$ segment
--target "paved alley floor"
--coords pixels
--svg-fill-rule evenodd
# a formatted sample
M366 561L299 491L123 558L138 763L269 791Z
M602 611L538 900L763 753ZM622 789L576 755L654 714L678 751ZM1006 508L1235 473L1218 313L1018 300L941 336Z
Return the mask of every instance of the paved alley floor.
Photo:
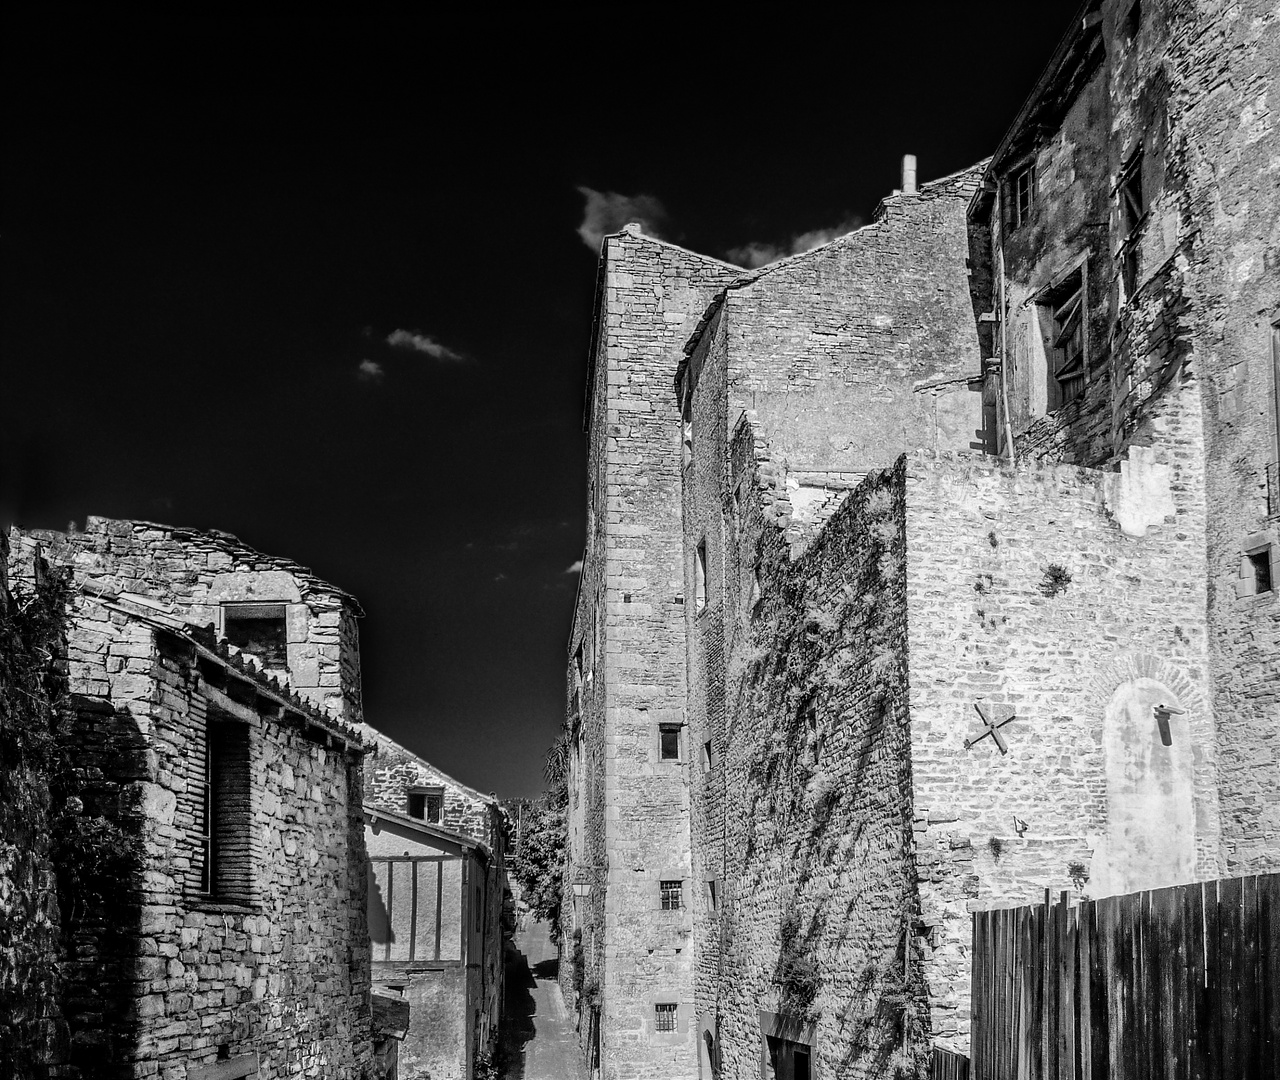
M505 1080L586 1080L579 1054L574 1015L567 1010L557 981L558 955L550 940L548 926L526 913L520 915L515 937L516 952L508 952L506 960L506 993L503 1042L509 1064Z

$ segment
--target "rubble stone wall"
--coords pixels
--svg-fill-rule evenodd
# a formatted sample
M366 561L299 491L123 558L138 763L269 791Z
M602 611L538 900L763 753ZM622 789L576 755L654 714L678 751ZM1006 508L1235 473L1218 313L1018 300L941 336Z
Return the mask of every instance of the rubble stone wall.
M115 915L105 922L84 921L70 969L72 1042L83 1077L165 1076L224 1055L259 1054L262 1076L361 1077L372 1056L368 997L370 978L359 752L326 747L252 704L232 702L205 682L188 643L82 597L69 642L71 689L77 709L78 760L85 773L86 810L125 824L140 841L141 864L135 879L119 882ZM200 831L206 720L212 712L227 713L247 728L249 741L249 897L234 902L214 901L200 894Z
M250 602L286 605L288 668L270 673L286 679L297 694L351 724L363 720L357 617L362 613L354 598L290 560L266 555L243 544L229 534L172 527L146 522L89 517L84 532L14 531L15 549L26 550L41 544L51 562L72 567L78 583L114 592L130 592L153 598L195 626L212 626L221 631L221 604Z
M1208 670L1202 469L1195 455L1170 466L1138 447L1119 474L1060 466L1005 468L990 459L913 458L908 463L906 530L915 833L922 905L919 943L929 982L935 1039L964 1052L968 1035L970 912L977 905L1038 902L1046 889L1096 897L1216 877L1221 873L1217 757ZM997 722L1009 751L1002 755L975 708L980 703ZM1167 718L1169 745L1162 740L1154 704L1180 708ZM1199 388L1191 385L1184 396L1198 406ZM1133 509L1156 510L1138 523Z

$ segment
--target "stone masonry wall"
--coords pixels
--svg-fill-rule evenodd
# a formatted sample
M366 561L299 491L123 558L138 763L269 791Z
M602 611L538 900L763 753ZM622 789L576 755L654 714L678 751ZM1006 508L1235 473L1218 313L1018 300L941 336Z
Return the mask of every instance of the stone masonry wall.
M580 869L600 885L582 906L585 917L600 921L583 927L588 973L600 986L603 1076L672 1079L696 1076L692 1027L692 967L686 943L658 909L658 882L671 872L689 874L686 764L658 760L659 724L684 725L684 652L682 548L679 499L680 425L670 383L683 347L716 291L741 273L739 269L645 237L632 227L605 240L589 409L589 499L603 511L590 525L573 651L587 630L593 635L584 652L593 685L584 702L583 721L589 742L581 781L596 801L587 808L586 853L600 860ZM681 1015L675 1034L655 1032L655 1001L677 1003ZM580 1025L585 1040L592 1027Z
M225 602L283 603L287 609L288 671L272 672L286 678L294 692L352 724L363 720L357 618L363 614L354 598L291 561L257 552L228 534L90 516L83 532L14 531L15 550L25 550L39 542L52 562L72 567L78 583L115 592L130 592L152 598L195 626L221 626L220 605Z
M903 468L872 474L852 492L801 556L792 558L784 469L769 458L772 450L744 421L737 429L728 457L734 489L743 480L743 495L725 510L724 592L721 604L697 617L693 671L706 686L707 701L723 693L724 709L708 709L719 759L703 799L724 824L719 911L698 910L700 935L715 932L719 946L718 995L699 1007L717 1011L722 1078L757 1078L765 1035L776 1032L812 1046L817 1076L878 1077L922 1064L930 1036L917 955L905 956L917 907L912 831L905 606ZM726 657L717 672L711 640L723 636ZM778 1028L763 1032L761 1017L772 1015Z
M1217 754L1208 672L1202 469L1194 454L1163 464L1139 447L1118 474L1054 466L1007 468L990 459L915 457L908 462L906 544L915 830L922 905L921 939L937 1041L964 1052L968 1034L970 912L975 906L1036 902L1046 888L1097 897L1220 875ZM1003 756L989 736L965 748L985 730L975 706L981 703L996 720L1016 717L999 729L1009 748ZM1164 745L1150 704L1164 701L1183 710L1170 717L1170 745ZM1135 693L1139 700L1127 714L1117 709ZM1199 393L1194 383L1183 392L1194 402Z
M885 467L907 448L967 449L984 445L980 357L967 265L969 243L965 212L982 171L981 166L923 185L917 194L895 194L884 201L873 224L758 272L727 290L726 299L730 425L744 409L753 412L758 433L769 441L774 456L794 471L864 472Z
M127 824L140 841L141 865L135 880L120 881L120 914L102 925L86 917L71 967L72 1040L83 1076L184 1076L186 1067L213 1062L220 1054L259 1053L261 1076L362 1077L371 1057L368 996L370 982L359 752L329 747L276 718L278 705L243 691L253 683L240 675L225 694L210 682L221 669L198 656L189 641L82 597L68 641L71 688L79 717L79 762L86 775L86 810ZM216 902L199 893L199 846L206 718L217 709L249 729L249 902Z

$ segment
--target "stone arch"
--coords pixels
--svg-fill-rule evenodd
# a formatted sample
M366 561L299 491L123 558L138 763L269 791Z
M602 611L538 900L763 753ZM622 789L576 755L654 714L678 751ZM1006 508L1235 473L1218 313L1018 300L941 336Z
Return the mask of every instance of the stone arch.
M1197 860L1196 764L1201 755L1194 741L1196 731L1204 733L1205 700L1194 682L1178 667L1148 654L1123 654L1094 677L1099 696L1106 789L1106 818L1104 831L1096 845L1090 869L1089 894L1101 896L1169 886L1195 880ZM1170 706L1168 713L1155 709L1158 705Z

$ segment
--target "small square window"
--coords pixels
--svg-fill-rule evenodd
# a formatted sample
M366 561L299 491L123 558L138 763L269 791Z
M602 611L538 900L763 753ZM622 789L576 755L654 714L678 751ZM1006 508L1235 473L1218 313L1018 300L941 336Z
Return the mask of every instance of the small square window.
M677 1003L657 1003L655 1007L655 1029L659 1032L676 1032Z
M660 885L660 910L678 910L682 908L682 888L683 884L681 880L661 880Z
M681 729L679 725L671 724L664 724L659 726L659 745L660 759L664 761L676 761L680 760Z
M265 668L287 669L287 637L285 604L229 604L223 606L223 628L226 641L259 660Z
M443 787L411 789L407 794L408 806L408 816L416 819L438 824L442 821L443 798Z
M1271 565L1271 551L1269 547L1259 551L1248 553L1247 558L1251 565L1254 581L1254 595L1272 591L1274 587Z

